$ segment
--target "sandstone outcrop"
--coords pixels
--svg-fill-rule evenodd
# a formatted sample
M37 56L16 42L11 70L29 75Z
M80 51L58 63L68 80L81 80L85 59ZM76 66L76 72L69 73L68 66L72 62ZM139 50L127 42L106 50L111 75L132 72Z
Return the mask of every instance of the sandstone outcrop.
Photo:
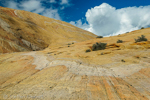
M79 43L80 38L76 39L77 43L71 44L73 42L66 42L69 40L60 40L64 38L57 40L60 44L60 45L56 45L50 44L50 46L43 50L39 51L27 51L26 46L34 47L33 49L37 49L41 46L35 43L29 42L24 41L24 46L21 46L23 52L17 52L0 54L0 100L150 100L150 28L145 28L147 29L138 30L128 33L115 36L100 38L96 38L80 42ZM97 42L107 43L107 49L88 52L85 51L90 48ZM134 39L144 34L148 41L140 42L135 43ZM11 44L11 40L6 39L4 38L2 43L6 41L17 48L16 44ZM25 18L21 14L16 11L18 18ZM123 40L123 43L117 43L117 39ZM68 45L61 45L66 43L71 43ZM37 41L44 41L42 38ZM79 32L79 38L81 35ZM82 37L81 40L85 40ZM22 39L19 40L22 41Z
M48 46L53 47L62 45L66 45L67 43L71 43L72 41L79 42L84 41L90 39L92 39L96 37L96 35L76 27L68 23L62 21L49 18L33 13L25 11L18 10L7 8L0 7L0 32L1 30L0 37L0 53L6 53L22 51L42 50ZM63 42L61 41L59 40L63 40Z

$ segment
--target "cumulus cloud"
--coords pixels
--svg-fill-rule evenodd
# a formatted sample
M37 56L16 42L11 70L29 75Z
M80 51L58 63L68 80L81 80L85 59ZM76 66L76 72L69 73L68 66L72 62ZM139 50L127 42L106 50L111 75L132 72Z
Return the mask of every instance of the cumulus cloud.
M15 9L18 9L18 4L17 3L13 1L9 1L8 3L7 1L7 7Z
M44 16L45 16L56 19L61 20L61 18L59 14L59 9L54 9L51 7L52 8L47 8L43 6L43 0L23 0L20 2L15 2L15 0L14 1L10 0L6 2L5 5L5 6L10 8L23 10L32 12L36 13L41 14ZM50 3L54 3L57 1L53 0L50 0Z
M69 1L67 0L61 0L61 3L59 4L69 4Z
M86 30L90 31L89 28L90 30L90 26L86 23L83 24L81 19L76 21L72 21L69 23L75 26L79 27Z
M57 9L53 9L51 7L50 9L46 9L42 15L44 15L44 16L56 19L61 20L60 16Z
M50 3L56 3L56 1L54 0L50 0Z
M43 7L41 2L38 0L30 0L28 1L22 1L18 6L22 9L27 11L31 11L36 13L40 13L44 11L45 8Z
M5 6L10 8L24 10L36 13L42 13L44 10L45 9L42 5L41 1L39 0L24 0L20 2L17 2L10 0L6 2L5 1Z
M141 28L142 27L146 27L150 26L150 15L149 10L150 12L150 6L131 7L124 8L118 9L117 9L106 3L104 3L99 6L93 7L95 8L88 9L85 16L88 23L85 28L85 23L74 23L74 25L82 28L92 32L98 35L102 35L105 36L121 34L126 32L136 30ZM71 23L73 23L72 21Z
M54 0L47 0L49 1L45 0L7 0L5 1L3 0L3 4L2 2L3 6L10 8L22 10L28 11L40 14L44 16L45 16L56 19L61 20L62 20L60 14L58 13L62 13L62 11L67 7L71 6L71 5L70 1L72 0L58 0L60 1ZM56 4L59 5L57 8L55 8ZM1 2L2 0L0 0Z
M60 9L62 10L68 7L72 6L73 5L69 2L72 0L61 0L61 2L59 3L61 7Z

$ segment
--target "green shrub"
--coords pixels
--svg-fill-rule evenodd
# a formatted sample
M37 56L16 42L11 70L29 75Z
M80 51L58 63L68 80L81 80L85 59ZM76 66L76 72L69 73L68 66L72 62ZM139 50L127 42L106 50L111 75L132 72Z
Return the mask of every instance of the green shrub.
M123 43L123 41L119 39L118 39L117 43Z
M103 36L98 36L95 38L103 38Z
M146 39L144 35L140 35L142 36L137 38L139 39L135 39L135 43L143 41L147 41L147 37Z
M120 61L125 62L125 60L123 59Z
M87 49L86 52L91 52L91 50L89 49Z
M98 43L96 41L96 44L93 44L92 49L94 51L98 50L102 50L106 48L107 43L100 43L102 42Z
M22 35L21 37L20 35L20 39L23 39Z
M144 29L144 27L141 27L141 29Z

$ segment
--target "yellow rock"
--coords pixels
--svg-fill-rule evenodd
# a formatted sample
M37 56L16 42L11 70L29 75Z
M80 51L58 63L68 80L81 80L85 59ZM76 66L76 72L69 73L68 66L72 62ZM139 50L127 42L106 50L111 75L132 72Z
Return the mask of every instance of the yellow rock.
M106 37L99 39L95 38L94 39L95 35L64 22L52 19L28 12L10 9L1 7L0 13L4 13L0 17L1 24L0 44L1 42L0 48L1 52L0 57L0 100L150 100L150 48L150 41L145 42L134 43L134 38L143 35L149 40L150 40L150 28L139 30L124 34L118 36ZM85 52L85 50L89 49L97 42L102 42L107 43L106 49L97 51ZM118 39L125 41L122 43L116 43ZM30 51L37 48L39 47L41 51ZM17 33L17 36L15 35L17 31L22 31ZM28 45L31 46L31 48L28 48ZM70 44L75 41L74 44ZM25 40L20 39L18 38L22 38ZM16 37L18 36L23 36L21 37ZM69 48L68 43L70 43ZM25 52L18 52L23 51Z
M48 47L52 48L54 47L67 45L69 43L75 43L91 39L93 39L97 36L92 33L84 30L83 30L63 21L57 20L39 15L37 14L25 11L18 10L0 7L0 31L1 31L0 36L0 53L14 52L23 51L37 50L41 50Z

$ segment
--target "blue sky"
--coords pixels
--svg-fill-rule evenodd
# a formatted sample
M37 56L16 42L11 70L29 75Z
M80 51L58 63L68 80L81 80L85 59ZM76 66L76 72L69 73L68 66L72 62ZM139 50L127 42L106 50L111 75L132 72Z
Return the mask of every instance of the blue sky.
M98 35L100 35L107 36L120 34L131 31L136 30L142 27L149 27L150 25L150 13L149 15L150 9L150 0L0 0L0 6L11 8L15 9L24 10L36 13L52 18L60 20L65 21L83 29L90 31Z
M112 6L117 8L118 9L126 7L139 6L143 6L150 5L150 0L143 0L145 1L141 0L72 0L72 2L70 3L74 4L70 7L66 7L68 8L64 9L64 11L66 14L65 16L69 17L69 19L65 18L64 19L64 20L70 22L68 21L73 21L83 18L81 17L85 18L85 13L86 13L88 9L95 8L93 7L98 6L102 4L103 3L107 3Z

